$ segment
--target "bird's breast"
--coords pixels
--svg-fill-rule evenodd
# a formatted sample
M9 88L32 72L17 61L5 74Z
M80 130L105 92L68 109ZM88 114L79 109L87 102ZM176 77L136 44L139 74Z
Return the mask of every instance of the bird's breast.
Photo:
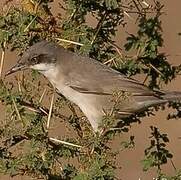
M55 68L52 68L47 71L43 72L43 73L57 90L64 96L69 100L79 106L79 107L88 119L90 122L94 130L97 131L98 129L98 125L100 121L103 114L102 106L97 97L98 96L94 97L96 96L92 94L87 94L79 92L73 89L67 84L66 79L65 79L63 74L61 74L59 70Z

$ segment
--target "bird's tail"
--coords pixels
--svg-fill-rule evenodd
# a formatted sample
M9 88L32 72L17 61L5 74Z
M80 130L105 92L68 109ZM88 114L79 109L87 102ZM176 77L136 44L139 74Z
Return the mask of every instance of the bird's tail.
M174 101L179 102L181 102L181 92L173 91L172 92L166 91L167 92L163 91L165 92L159 92L160 94L160 98L158 98L151 96L152 97L148 96L143 97L142 96L140 100L139 98L141 97L138 97L137 96L137 101L140 103L141 107L138 107L138 109L143 110L149 108L147 107L155 106L163 104Z
M178 101L179 102L180 101L181 103L181 92L177 91L168 92L170 91L166 92L168 91L164 92L164 96L163 94L162 97L163 99L168 101L169 102L174 101Z

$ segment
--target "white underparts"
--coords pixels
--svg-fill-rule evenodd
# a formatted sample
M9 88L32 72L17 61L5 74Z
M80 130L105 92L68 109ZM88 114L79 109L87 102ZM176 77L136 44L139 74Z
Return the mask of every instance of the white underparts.
M53 65L45 64L41 63L43 64L38 64L31 67L33 69L35 69L41 72L41 73L45 75L55 88L59 90L58 91L68 99L80 107L80 108L86 116L90 122L94 131L98 131L99 122L100 122L102 115L102 113L95 108L94 104L93 99L90 94L85 94L78 92L67 85L64 79L63 75L59 72L58 68Z
M54 65L53 64L51 65L52 64L41 63L40 64L36 64L29 67L31 68L39 71L49 71L50 69L54 69Z

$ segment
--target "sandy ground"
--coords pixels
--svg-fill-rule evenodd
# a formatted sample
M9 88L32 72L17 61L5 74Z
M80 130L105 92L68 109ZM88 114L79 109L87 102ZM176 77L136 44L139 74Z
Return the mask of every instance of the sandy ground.
M170 138L169 150L174 154L173 162L177 168L181 168L181 158L180 154L181 150L181 140L178 138L181 137L181 120L167 121L166 119L166 115L169 110L165 111L158 112L155 117L145 118L143 119L141 124L134 124L128 134L117 137L113 143L115 147L119 147L121 141L125 139L131 135L135 136L136 145L135 149L123 151L119 154L117 158L117 163L122 168L117 170L117 173L120 178L124 180L152 180L155 178L156 172L153 170L146 172L146 173L142 171L142 167L140 162L143 158L144 154L143 150L150 145L149 144L148 138L150 135L150 125L156 126L164 133L168 134ZM169 59L172 64L180 64L181 46L181 37L178 36L178 33L181 32L181 23L179 23L179 18L181 18L181 13L180 9L181 5L181 0L170 1L166 1L162 0L165 5L164 11L167 13L162 16L163 24L163 31L165 42L164 49L163 47L162 51L169 55ZM118 36L116 37L117 43L122 45L126 37L126 31L133 33L135 32L134 22L129 22L128 29L124 29L120 27L118 32ZM168 85L163 87L164 89L181 91L181 77L178 77ZM11 65L15 63L17 58L14 53L7 53L5 60L4 71L6 71ZM163 167L166 173L174 175L174 169L169 161L168 164ZM19 180L20 179L24 180L29 179L26 177L17 177L13 179ZM7 179L12 179L7 176L0 176L0 180ZM57 132L62 130L60 126L58 127ZM53 6L55 11L57 6ZM56 0L57 4L58 0Z

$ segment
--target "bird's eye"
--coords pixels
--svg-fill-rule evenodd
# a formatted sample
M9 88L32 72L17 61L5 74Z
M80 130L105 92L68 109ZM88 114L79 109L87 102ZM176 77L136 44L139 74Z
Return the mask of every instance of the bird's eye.
M37 57L33 57L31 60L32 62L37 63L38 61Z

